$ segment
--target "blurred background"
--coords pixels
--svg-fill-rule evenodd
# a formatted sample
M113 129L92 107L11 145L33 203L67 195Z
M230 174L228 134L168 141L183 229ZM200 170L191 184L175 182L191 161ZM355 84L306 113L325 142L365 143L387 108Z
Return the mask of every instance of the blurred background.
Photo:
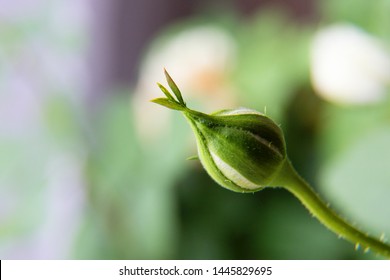
M209 113L221 109L245 106L264 112L280 124L285 133L289 155L296 168L341 215L365 231L386 240L390 233L390 51L390 0L279 0L209 1L159 0L54 0L14 1L0 0L0 259L379 259L374 253L354 249L354 245L340 239L312 218L298 200L282 189L267 189L254 194L237 194L217 186L208 176L198 162L184 160L196 153L195 138L182 116L149 102L153 98L162 96L155 82L165 83L162 70L165 66L179 86L191 107Z

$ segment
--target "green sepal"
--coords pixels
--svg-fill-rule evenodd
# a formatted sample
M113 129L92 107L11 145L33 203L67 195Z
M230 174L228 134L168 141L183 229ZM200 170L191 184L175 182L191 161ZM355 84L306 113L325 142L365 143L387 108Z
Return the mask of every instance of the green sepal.
M166 96L169 100L174 101L176 100L173 97L165 87L159 83L157 83L157 84L160 89Z
M163 98L157 98L150 101L153 102L157 104L161 105L170 109L181 111L183 111L187 108L183 105L182 105L175 101L169 100L171 99Z
M179 89L175 83L166 70L167 69L164 69L164 73L169 86L170 87L177 98L179 102L180 103L185 106L185 103L182 97L182 95Z

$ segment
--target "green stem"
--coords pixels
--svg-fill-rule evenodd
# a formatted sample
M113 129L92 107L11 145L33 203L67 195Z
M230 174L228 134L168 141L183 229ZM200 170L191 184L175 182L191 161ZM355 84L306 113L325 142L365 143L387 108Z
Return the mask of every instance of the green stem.
M356 248L361 246L365 248L365 250L372 250L390 259L390 245L380 241L357 229L343 219L325 204L309 185L298 174L292 166L289 160L286 161L274 183L279 184L295 195L312 214L316 218L329 229L338 235L339 237L344 238L356 244Z

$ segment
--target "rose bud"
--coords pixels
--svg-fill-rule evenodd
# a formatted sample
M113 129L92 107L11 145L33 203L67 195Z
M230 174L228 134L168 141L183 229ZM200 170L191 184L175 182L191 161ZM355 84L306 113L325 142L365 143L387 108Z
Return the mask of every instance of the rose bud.
M339 236L348 240L355 244L355 248L364 247L366 252L371 249L384 256L390 258L390 245L361 231L343 219L329 208L328 204L324 203L311 187L298 174L287 157L285 143L282 131L271 119L256 111L247 109L225 110L209 115L187 108L180 91L167 72L164 71L169 85L176 98L162 85L158 84L167 98L158 98L151 101L169 108L181 111L189 122L196 136L199 156L201 163L212 178L223 187L238 192L254 192L262 189L267 186L279 186L285 188L301 201L314 217Z
M242 108L234 110L223 110L210 115L195 111L187 108L179 89L165 70L168 83L176 97L175 100L166 88L159 84L160 88L168 98L159 98L151 101L169 108L182 111L192 128L197 140L198 153L200 161L208 173L217 183L226 188L238 192L255 192L271 184L273 179L278 173L286 159L286 148L282 131L271 119L256 111Z

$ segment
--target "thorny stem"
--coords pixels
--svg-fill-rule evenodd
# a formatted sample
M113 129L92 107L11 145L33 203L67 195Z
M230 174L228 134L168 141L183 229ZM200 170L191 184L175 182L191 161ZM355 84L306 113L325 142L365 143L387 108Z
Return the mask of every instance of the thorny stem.
M289 191L300 200L303 204L312 214L315 217L324 225L340 237L348 240L354 243L356 247L362 246L366 251L371 250L388 258L390 258L390 245L380 241L357 229L343 219L325 204L321 199L308 184L295 170L287 159L278 176L273 183L279 184Z

